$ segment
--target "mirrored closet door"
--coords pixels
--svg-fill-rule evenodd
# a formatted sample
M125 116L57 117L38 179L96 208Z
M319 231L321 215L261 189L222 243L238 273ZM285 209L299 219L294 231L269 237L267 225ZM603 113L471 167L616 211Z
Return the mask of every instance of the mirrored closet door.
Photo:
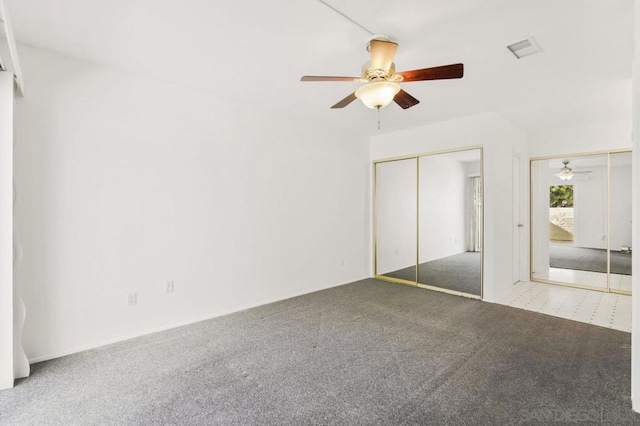
M631 152L610 153L609 191L610 195L609 212L610 216L609 265L610 274L609 283L610 291L631 294L632 262L632 172L631 166L632 162L632 156Z
M454 151L420 155L409 159L383 160L375 164L375 276L390 281L416 285L426 288L466 296L480 298L482 294L483 187L482 180L482 148L473 148Z
M631 293L631 152L616 152L533 159L531 163L531 280L566 285L609 292Z
M419 157L419 209L418 284L431 287L480 296L481 288L482 198L481 163L481 153L479 149L467 150Z
M375 186L376 216L375 274L389 278L395 281L411 284L416 283L417 235L417 158L408 159L377 163L375 167L376 188Z

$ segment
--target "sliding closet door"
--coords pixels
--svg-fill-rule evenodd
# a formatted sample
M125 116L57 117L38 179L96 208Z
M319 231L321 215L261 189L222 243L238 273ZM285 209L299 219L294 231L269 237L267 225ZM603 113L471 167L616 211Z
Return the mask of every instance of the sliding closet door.
M481 264L483 209L482 202L481 149L468 150L424 156L419 159L419 245L418 284L477 296L481 296Z
M632 290L631 284L632 272L632 171L632 152L622 152L610 154L609 189L610 187L609 206L610 217L609 242L609 262L610 276L609 281L610 291L630 294Z
M608 265L607 248L609 219L608 214L608 154L598 154L536 160L531 161L532 217L532 279L537 281L567 284L606 291Z
M416 283L417 237L417 158L378 163L375 165L376 227L376 254L375 259L376 275L382 276L407 283Z

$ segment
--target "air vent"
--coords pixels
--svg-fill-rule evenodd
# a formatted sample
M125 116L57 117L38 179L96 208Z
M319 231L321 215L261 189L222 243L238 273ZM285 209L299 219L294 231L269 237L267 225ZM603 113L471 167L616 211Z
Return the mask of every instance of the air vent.
M526 56L541 52L542 50L537 42L532 36L528 38L517 42L507 46L510 52L513 53L516 58L520 59Z

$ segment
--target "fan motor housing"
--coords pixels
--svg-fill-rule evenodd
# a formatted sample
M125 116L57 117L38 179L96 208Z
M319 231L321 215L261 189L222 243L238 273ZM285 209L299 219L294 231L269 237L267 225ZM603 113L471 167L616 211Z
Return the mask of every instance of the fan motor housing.
M368 61L363 64L362 69L362 77L367 81L384 80L388 80L391 76L395 74L395 65L393 62L390 66L388 72L378 69L373 69L371 65L371 61Z
M369 60L363 64L362 69L362 80L370 82L371 81L378 81L382 80L395 82L403 80L403 76L395 73L395 63L392 62L389 68L388 72L378 69L373 69Z

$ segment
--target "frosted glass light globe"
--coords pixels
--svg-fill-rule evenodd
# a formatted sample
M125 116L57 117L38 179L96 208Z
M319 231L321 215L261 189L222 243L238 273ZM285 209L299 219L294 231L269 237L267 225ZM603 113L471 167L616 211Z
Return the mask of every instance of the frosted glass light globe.
M376 109L385 107L392 102L394 97L401 89L400 85L396 83L385 81L380 81L378 82L372 82L358 88L355 93L355 96L363 102L368 108Z

